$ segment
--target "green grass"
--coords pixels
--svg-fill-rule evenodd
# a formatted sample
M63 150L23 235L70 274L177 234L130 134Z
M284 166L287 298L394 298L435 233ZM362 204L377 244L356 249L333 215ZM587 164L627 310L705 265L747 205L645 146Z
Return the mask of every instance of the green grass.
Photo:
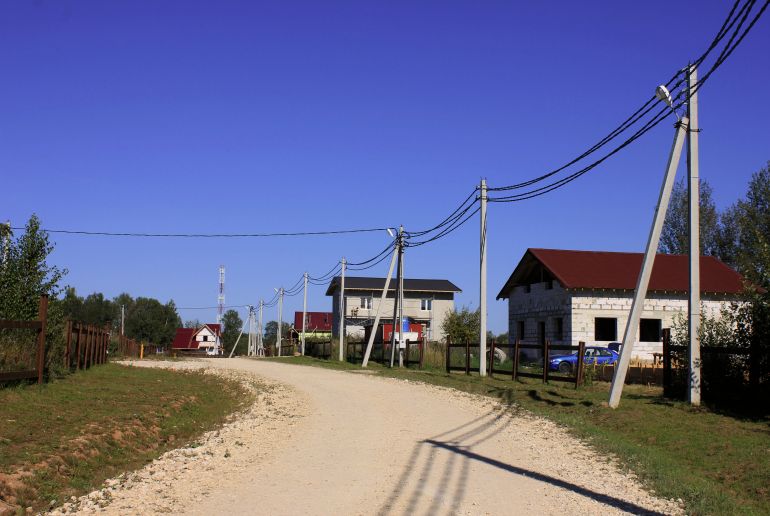
M83 494L98 486L105 480L121 472L138 468L167 451L192 441L206 431L219 427L229 415L249 403L251 399L237 383L197 372L182 372L108 364L70 375L61 380L40 386L28 385L0 390L0 498L23 507L31 506L36 510L46 508L53 499L62 502L70 496Z
M420 381L496 398L512 406L517 405L565 426L575 435L588 441L599 451L616 455L624 466L636 473L647 486L663 497L683 500L688 514L770 514L770 421L769 417L743 418L717 413L706 408L691 408L688 404L663 398L661 389L634 385L626 385L620 407L614 411L606 406L610 384L598 383L575 390L574 386L555 382L545 385L540 381L529 378L514 382L501 376L494 379L456 373L449 375L438 369L423 371L386 368L375 364L370 369L377 375ZM277 359L285 363L317 366L345 370L361 370L358 365L301 357Z

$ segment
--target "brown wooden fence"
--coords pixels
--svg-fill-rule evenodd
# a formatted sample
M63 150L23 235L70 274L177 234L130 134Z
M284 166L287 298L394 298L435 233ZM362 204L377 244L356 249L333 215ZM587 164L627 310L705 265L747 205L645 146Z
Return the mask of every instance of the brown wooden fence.
M48 295L41 295L39 302L38 319L33 321L7 320L0 320L0 329L27 329L36 331L37 335L36 368L31 370L0 372L0 382L29 379L37 378L37 383L42 384L43 380L45 364L46 346L46 341L45 336L47 319L48 299Z
M540 378L545 383L552 381L560 381L574 383L576 387L583 384L585 365L584 367L585 342L580 342L578 346L564 345L553 345L547 340L542 344L522 344L517 339L512 346L505 346L511 353L512 366L510 372L495 368L495 350L498 346L493 340L488 350L488 375L493 376L504 372L513 380L522 377ZM473 364L473 359L478 360L480 346L476 343L471 343L467 341L463 344L454 344L447 337L445 370L448 374L454 371L462 371L469 375L474 370L478 369L478 363ZM550 355L552 350L567 351L577 351L577 365L570 375L560 374L549 370ZM520 362L521 352L525 349L532 349L541 351L543 357L542 364L542 371L534 372L532 368L522 368ZM462 353L452 353L452 349L460 349ZM460 362L453 360L453 356L461 358Z
M305 350L305 355L316 358L327 359L331 359L332 349L332 341L306 341Z
M89 368L94 365L106 363L107 359L107 354L110 338L110 328L73 321L67 321L66 330L66 344L64 360L65 369L69 370L73 368L77 370Z
M125 357L141 358L143 354L143 343L129 338L124 335L119 335L118 338L117 355Z

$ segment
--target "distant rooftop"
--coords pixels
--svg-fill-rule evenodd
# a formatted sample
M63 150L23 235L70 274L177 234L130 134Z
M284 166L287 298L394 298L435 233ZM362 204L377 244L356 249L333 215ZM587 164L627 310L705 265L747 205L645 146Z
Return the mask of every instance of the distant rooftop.
M404 278L404 291L421 292L461 292L461 289L448 280L442 279L412 279ZM366 290L381 291L384 287L386 278L345 276L345 290ZM330 296L339 290L340 277L338 276L332 279L326 292L326 296ZM388 291L394 291L396 288L396 280L394 276L391 280Z

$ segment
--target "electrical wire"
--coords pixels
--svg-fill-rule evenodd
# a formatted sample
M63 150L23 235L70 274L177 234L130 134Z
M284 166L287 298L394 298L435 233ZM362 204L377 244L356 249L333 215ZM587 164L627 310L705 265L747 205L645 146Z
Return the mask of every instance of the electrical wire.
M359 229L332 230L322 231L284 232L262 233L214 233L210 234L202 233L151 233L129 232L112 232L71 230L43 229L39 231L54 234L83 235L92 236L135 237L166 238L252 238L275 237L312 236L332 235L384 231L389 228L363 228ZM13 230L23 230L26 228L20 227L12 227Z

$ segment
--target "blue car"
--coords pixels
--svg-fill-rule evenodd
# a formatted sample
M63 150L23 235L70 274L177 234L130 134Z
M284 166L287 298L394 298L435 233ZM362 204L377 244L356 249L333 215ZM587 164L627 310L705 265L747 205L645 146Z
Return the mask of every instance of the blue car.
M585 347L584 364L612 365L617 362L619 355L616 351L603 347L591 346L593 347ZM577 350L568 354L551 356L549 362L549 370L567 374L572 373L577 366L578 357Z

